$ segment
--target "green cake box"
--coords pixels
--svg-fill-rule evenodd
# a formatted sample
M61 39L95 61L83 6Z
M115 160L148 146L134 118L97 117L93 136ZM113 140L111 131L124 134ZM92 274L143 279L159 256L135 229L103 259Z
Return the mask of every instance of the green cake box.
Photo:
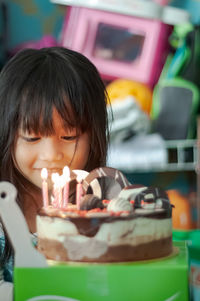
M47 260L33 247L26 222L15 200L16 196L16 189L12 184L5 182L0 182L0 208L1 218L9 235L15 251L14 284L14 300L17 301L48 301L52 300L56 301L60 300L67 301L98 301L102 300L107 301L128 300L141 301L185 301L189 300L188 276L188 268L187 247L184 241L174 243L172 255L161 259L138 262L116 263L99 264L95 263L76 263L70 262L64 263Z

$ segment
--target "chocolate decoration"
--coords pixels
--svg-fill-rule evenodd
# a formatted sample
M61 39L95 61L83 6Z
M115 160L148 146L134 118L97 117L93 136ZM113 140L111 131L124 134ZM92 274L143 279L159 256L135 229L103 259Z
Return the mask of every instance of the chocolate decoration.
M102 202L99 198L94 195L90 194L86 194L86 195L82 197L80 205L80 210L89 210L97 208L103 209L104 207L103 203Z
M171 212L172 208L168 197L166 192L162 189L158 187L148 187L148 188L142 191L138 194L137 194L135 198L134 207L135 209L140 208L142 208L141 202L143 201L147 203L156 203L159 199L161 202L161 208Z
M125 187L123 190L129 190L141 188L145 188L147 187L141 184L132 184L130 185Z
M104 182L96 180L99 179L103 178L107 181L104 183L105 185L111 193L112 191L112 198L116 197L122 189L130 184L125 176L118 170L114 168L108 167L99 167L101 168L97 168L90 172L88 176L83 180L83 188L86 194L88 193L89 188L91 188L93 194L97 196L98 198L102 199L103 195L102 189L104 191L105 191L103 188L103 183ZM104 198L108 199L107 195L104 195ZM112 179L115 181L108 181Z
M133 200L135 200L135 198L138 194L144 190L146 190L147 187L143 185L135 184L131 184L133 185L130 185L121 190L120 194L119 192L118 198L124 198L128 200L129 202Z

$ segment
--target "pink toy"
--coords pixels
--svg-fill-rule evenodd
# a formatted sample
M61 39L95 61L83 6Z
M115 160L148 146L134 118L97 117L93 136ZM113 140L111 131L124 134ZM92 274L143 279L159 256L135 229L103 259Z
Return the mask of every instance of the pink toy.
M118 78L124 78L141 82L153 87L158 79L168 52L168 37L171 31L171 26L163 23L160 19L135 17L135 16L121 14L109 11L98 10L81 7L68 7L61 39L61 44L64 46L80 52L87 56L96 66L104 79L112 80Z

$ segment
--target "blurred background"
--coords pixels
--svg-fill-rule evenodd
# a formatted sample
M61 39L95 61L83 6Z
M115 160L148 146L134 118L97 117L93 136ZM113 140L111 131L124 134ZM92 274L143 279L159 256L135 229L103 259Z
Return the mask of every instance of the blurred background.
M156 186L166 189L175 208L173 215L173 225L175 230L187 230L200 228L199 147L200 128L199 121L200 99L199 95L200 77L200 0L154 0L104 0L100 1L40 0L0 0L0 69L17 52L24 48L37 48L61 45L81 52L94 62L106 85L111 104L114 119L111 118L110 105L108 105L108 113L111 131L111 139L109 148L107 165L120 169L132 183Z

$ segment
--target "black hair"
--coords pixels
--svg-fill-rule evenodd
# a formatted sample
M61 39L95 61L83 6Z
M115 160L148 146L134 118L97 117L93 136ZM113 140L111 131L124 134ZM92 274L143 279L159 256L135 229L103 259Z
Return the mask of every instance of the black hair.
M49 47L51 48L33 49L26 49L19 52L13 57L8 62L3 68L0 74L0 181L6 180L14 184L18 190L18 201L20 206L23 201L21 196L26 189L26 179L21 175L16 167L14 157L14 151L16 139L19 127L29 132L39 133L43 135L49 135L54 132L52 119L53 109L55 108L66 126L76 128L81 132L87 132L90 138L90 150L88 160L84 170L90 171L97 167L105 165L108 141L108 127L106 103L108 98L104 84L95 66L84 56L78 52L61 47Z

